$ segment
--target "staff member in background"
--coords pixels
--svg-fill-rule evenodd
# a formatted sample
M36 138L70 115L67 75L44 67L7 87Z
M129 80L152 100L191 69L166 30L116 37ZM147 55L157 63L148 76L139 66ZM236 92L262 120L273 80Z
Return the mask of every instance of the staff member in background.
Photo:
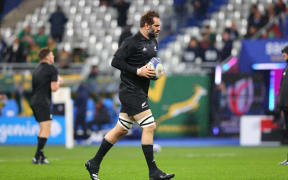
M38 55L40 60L39 64L34 71L32 75L32 94L31 105L36 121L40 123L40 130L38 134L38 143L36 152L34 157L32 161L33 164L48 164L49 162L45 156L44 157L43 149L50 134L51 128L51 122L52 118L51 109L51 91L55 92L58 90L60 85L62 81L55 66L53 65L54 61L54 56L52 52L51 52L49 48L44 48L40 50Z
M283 72L281 81L279 93L278 100L278 104L277 108L279 108L281 112L282 110L284 114L285 124L285 131L283 139L284 141L287 139L288 135L288 95L287 97L288 89L288 66L287 64ZM282 55L287 63L288 61L288 46L286 46L282 51ZM280 165L288 165L288 159L287 159L282 162L280 162Z

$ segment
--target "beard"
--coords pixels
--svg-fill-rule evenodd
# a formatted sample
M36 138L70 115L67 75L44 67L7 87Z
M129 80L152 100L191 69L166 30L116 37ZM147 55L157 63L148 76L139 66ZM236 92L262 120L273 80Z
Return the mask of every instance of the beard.
M154 30L150 27L147 32L149 38L152 39L156 38L158 36Z

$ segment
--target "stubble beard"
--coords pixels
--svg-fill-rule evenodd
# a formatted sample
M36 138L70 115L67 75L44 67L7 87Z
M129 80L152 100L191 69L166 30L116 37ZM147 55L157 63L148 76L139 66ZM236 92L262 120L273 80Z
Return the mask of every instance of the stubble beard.
M149 38L152 39L156 38L158 36L155 31L151 28L149 28L147 32Z

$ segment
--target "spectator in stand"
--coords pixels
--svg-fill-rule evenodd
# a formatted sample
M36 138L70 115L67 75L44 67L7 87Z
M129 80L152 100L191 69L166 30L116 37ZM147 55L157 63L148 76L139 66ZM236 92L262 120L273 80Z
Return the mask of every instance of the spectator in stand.
M211 42L208 47L208 48L204 50L203 55L203 61L206 62L216 62L220 60L220 54L218 50L215 46L215 41L213 42Z
M38 34L34 35L34 40L36 44L37 45L41 48L47 47L48 45L49 36L45 34L45 26L44 28L43 26L38 29Z
M186 6L186 0L174 0L173 5L174 12L174 16L175 16L172 21L172 25L171 28L172 32L176 32L183 26L184 26L186 19L187 10L185 4Z
M118 2L114 4L113 5L114 9L115 7L118 13L118 19L117 17L118 26L122 27L126 26L127 20L128 11L130 6L130 3L126 2L124 1L126 0L118 0Z
M0 33L0 63L5 61L5 56L7 48L7 44L6 43L2 37Z
M76 114L74 130L74 131L78 137L79 136L83 135L84 138L87 138L87 125L86 120L87 106L87 102L89 98L90 91L89 90L88 84L84 82L82 82L79 86L77 90L77 95L75 101L76 110ZM82 131L79 130L79 128L81 125Z
M205 36L209 36L207 37L209 42L210 43L214 43L216 40L216 34L213 32L212 31L211 27L208 25L206 25L203 30L203 35Z
M205 51L209 46L211 42L214 42L216 41L214 40L211 41L210 36L210 34L207 34L203 33L202 35L202 39L200 43L200 47L202 51Z
M232 22L231 27L226 29L229 31L230 31L230 37L232 41L233 41L239 38L239 33L237 29L237 27L235 23L236 22Z
M274 24L267 30L263 36L263 38L282 38L282 35L280 31L279 24L278 22L274 22L276 23ZM265 13L267 16L267 20L270 21L274 19L276 17L274 5L273 4L269 4L267 7L266 13Z
M53 53L55 57L55 62L59 61L58 60L58 55L59 57L58 52L58 51L56 47L55 46L54 39L50 37L48 40L48 47Z
M98 131L101 131L104 124L106 124L110 123L110 116L108 110L103 103L102 100L100 100L95 102L95 106L96 106L94 114L94 119L92 121L88 122L88 127L90 131L93 131L93 125L97 125Z
M265 33L263 36L263 38L273 38L271 39L276 38L281 38L283 37L280 31L278 24L275 24L269 28Z
M11 63L21 62L20 63L26 62L26 56L24 54L24 48L22 44L20 43L18 38L16 38L13 42L13 43L7 50L7 61Z
M194 11L193 15L194 15L197 22L198 23L206 17L208 6L209 6L210 0L192 0L191 2L194 9L193 11Z
M62 42L63 38L63 35L65 30L65 26L68 20L61 8L60 6L57 6L57 8L56 12L52 13L52 14L49 19L50 25L51 23L51 28L50 32L53 39L57 42Z
M275 8L274 4L270 3L267 7L265 13L266 17L268 21L271 20L272 20L276 17Z
M100 6L110 6L112 4L113 0L100 0Z
M18 35L19 40L22 41L23 38L25 38L25 36L28 36L26 35L31 36L31 28L28 24Z
M196 38L192 37L190 41L188 46L184 52L183 56L182 61L186 63L194 63L197 57L198 58L202 56L201 49L199 46L199 44Z
M35 43L34 40L33 36L31 34L31 28L29 25L25 27L24 30L23 30L18 34L18 38L22 47L23 47L23 50L24 56L27 56L30 51L31 46Z
M59 52L58 63L60 67L61 68L66 69L64 68L69 68L70 64L70 60L71 58L69 53L64 49L63 49Z
M133 35L131 31L131 25L126 25L123 29L121 34L119 38L118 45L119 48L120 46L124 40L128 37L132 36Z
M286 12L287 11L286 6L286 4L282 1L284 0L278 0L275 5L275 11L276 15L278 15L283 12Z
M231 53L233 46L233 42L230 37L230 31L226 30L225 32L224 30L222 37L224 44L224 45L220 53L221 59L222 61L226 60L230 55L231 57Z
M257 10L254 12L254 16L250 19L249 18L248 25L248 29L250 26L254 26L258 28L256 29L261 29L263 27L267 24L267 19L263 16L259 10Z
M252 25L248 28L248 31L246 35L243 37L247 39L253 38L253 36L255 36L258 31L257 27L256 27Z
M88 79L93 79L94 81L97 77L99 73L99 70L98 65L93 65L91 68L91 70L89 74Z
M34 42L31 46L30 51L28 53L27 58L27 62L34 63L38 63L39 61L39 59L38 54L40 50L39 46L35 43Z
M79 48L75 48L72 53L72 62L77 63L81 63L85 62L87 57L88 57L88 55L85 49Z
M257 4L253 4L251 7L249 16L248 17L248 22L251 22L254 17L254 16L257 10L258 12L259 10Z

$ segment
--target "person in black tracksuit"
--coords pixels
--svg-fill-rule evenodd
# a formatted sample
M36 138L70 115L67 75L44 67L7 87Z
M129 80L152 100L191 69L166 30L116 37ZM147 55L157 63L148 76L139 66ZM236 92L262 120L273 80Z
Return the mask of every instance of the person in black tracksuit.
M51 91L57 91L61 82L62 81L58 75L58 72L55 66L53 66L54 60L54 56L52 52L47 48L42 48L39 53L40 63L33 72L32 77L32 91L31 106L36 120L40 125L40 130L38 134L38 143L36 152L34 157L31 163L38 164L47 164L49 163L47 159L44 155L43 150L47 140L50 134L51 128L51 122L52 118L51 109Z
M277 108L284 113L285 124L284 141L288 138L288 94L287 96L288 90L288 66L287 64L283 72L281 81L279 93L278 97L278 101ZM286 46L282 51L282 55L287 63L288 61L288 46ZM286 160L280 163L282 165L288 165L288 159L286 159Z
M85 165L89 173L92 180L99 180L98 175L101 161L110 148L117 142L120 137L126 135L134 122L138 123L143 129L141 142L142 144L142 148L149 170L149 176L150 180L170 179L174 177L174 174L167 174L158 169L154 160L153 153L153 138L156 127L147 99L150 80L155 76L155 71L146 67L146 65L150 59L157 56L158 45L156 38L160 31L160 21L159 14L154 11L148 11L141 17L140 24L140 31L135 35L126 39L122 44L115 54L111 65L121 71L121 76L120 74L121 81L119 93L119 98L122 105L121 108L118 122L115 127L106 134L97 153L93 158L85 163Z

